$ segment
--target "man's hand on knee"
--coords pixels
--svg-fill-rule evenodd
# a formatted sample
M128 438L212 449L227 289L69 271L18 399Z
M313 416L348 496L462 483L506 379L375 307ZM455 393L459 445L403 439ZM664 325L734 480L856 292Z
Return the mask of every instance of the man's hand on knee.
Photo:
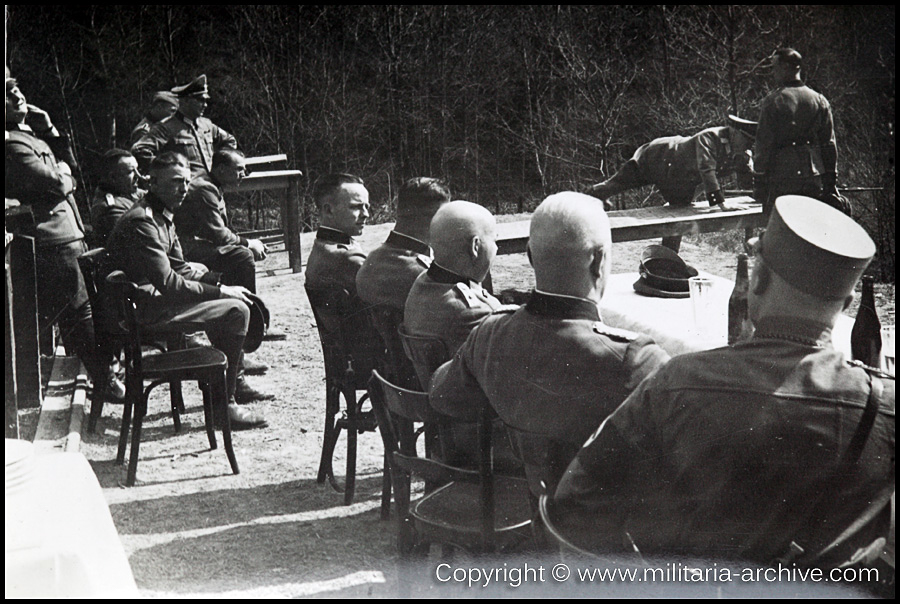
M246 294L252 293L244 287L242 286L220 285L220 293L222 298L227 298L238 299L248 304L252 303Z
M248 247L253 254L255 260L261 260L265 259L268 251L268 249L265 243L258 239L248 239Z

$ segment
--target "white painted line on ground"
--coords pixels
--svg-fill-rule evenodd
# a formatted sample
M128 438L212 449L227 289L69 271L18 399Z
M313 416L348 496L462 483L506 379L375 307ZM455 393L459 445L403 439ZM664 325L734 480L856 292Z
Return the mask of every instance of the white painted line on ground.
M150 591L142 591L141 595L148 598L233 599L292 598L307 597L322 593L331 592L367 584L386 584L385 576L379 571L360 571L333 579L321 581L300 583L290 583L274 586L270 586L214 593L185 593Z

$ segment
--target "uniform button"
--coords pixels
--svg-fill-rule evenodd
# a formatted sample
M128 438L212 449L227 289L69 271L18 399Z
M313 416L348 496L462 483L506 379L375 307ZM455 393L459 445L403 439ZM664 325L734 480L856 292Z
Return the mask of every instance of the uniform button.
M798 171L797 174L799 176L803 173L800 171Z

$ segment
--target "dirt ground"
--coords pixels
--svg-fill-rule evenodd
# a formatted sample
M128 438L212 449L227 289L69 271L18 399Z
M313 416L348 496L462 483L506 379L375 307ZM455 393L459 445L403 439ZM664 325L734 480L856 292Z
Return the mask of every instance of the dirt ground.
M264 343L254 358L272 367L265 376L248 378L256 388L276 394L276 400L251 405L270 421L267 429L238 432L233 437L241 474L232 476L223 448L210 452L204 431L199 393L195 385L184 385L187 408L182 432L175 436L168 412L168 391L160 387L152 397L141 446L137 486L124 488L125 469L114 462L122 408L106 405L96 434L84 434L82 449L98 475L142 596L153 597L397 597L396 521L381 522L378 509L382 477L382 446L377 433L364 433L359 440L356 498L352 506L342 506L342 494L315 481L323 437L324 377L320 344L303 286L303 274L289 274L286 253L274 253L260 268L258 287L272 314L274 327L289 334L286 341ZM532 585L534 592L506 588L496 592L474 591L453 581L443 583L434 576L439 560L431 559L413 573L419 578L412 594L427 597L495 595L503 596L540 595L553 597L566 594ZM734 253L722 252L694 238L685 241L682 257L699 268L732 279L735 269ZM524 255L500 256L493 271L495 289L528 289L534 284ZM635 272L640 252L649 241L616 245L615 272ZM893 286L881 289L880 310L884 323L894 324ZM371 250L386 237L386 226L369 226L361 244ZM336 451L335 470L343 478L345 441L342 435ZM313 235L303 236L306 259ZM623 595L649 595L632 591ZM510 561L496 561L501 568Z

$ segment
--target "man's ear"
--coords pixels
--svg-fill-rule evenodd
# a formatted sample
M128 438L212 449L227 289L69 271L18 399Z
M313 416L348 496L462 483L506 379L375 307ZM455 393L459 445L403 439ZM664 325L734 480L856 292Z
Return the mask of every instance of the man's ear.
M473 260L478 258L482 247L482 243L480 237L476 236L473 236L470 243L470 253Z
M590 271L593 278L599 278L603 273L603 267L605 256L603 247L596 247L593 251L592 259L590 265Z

